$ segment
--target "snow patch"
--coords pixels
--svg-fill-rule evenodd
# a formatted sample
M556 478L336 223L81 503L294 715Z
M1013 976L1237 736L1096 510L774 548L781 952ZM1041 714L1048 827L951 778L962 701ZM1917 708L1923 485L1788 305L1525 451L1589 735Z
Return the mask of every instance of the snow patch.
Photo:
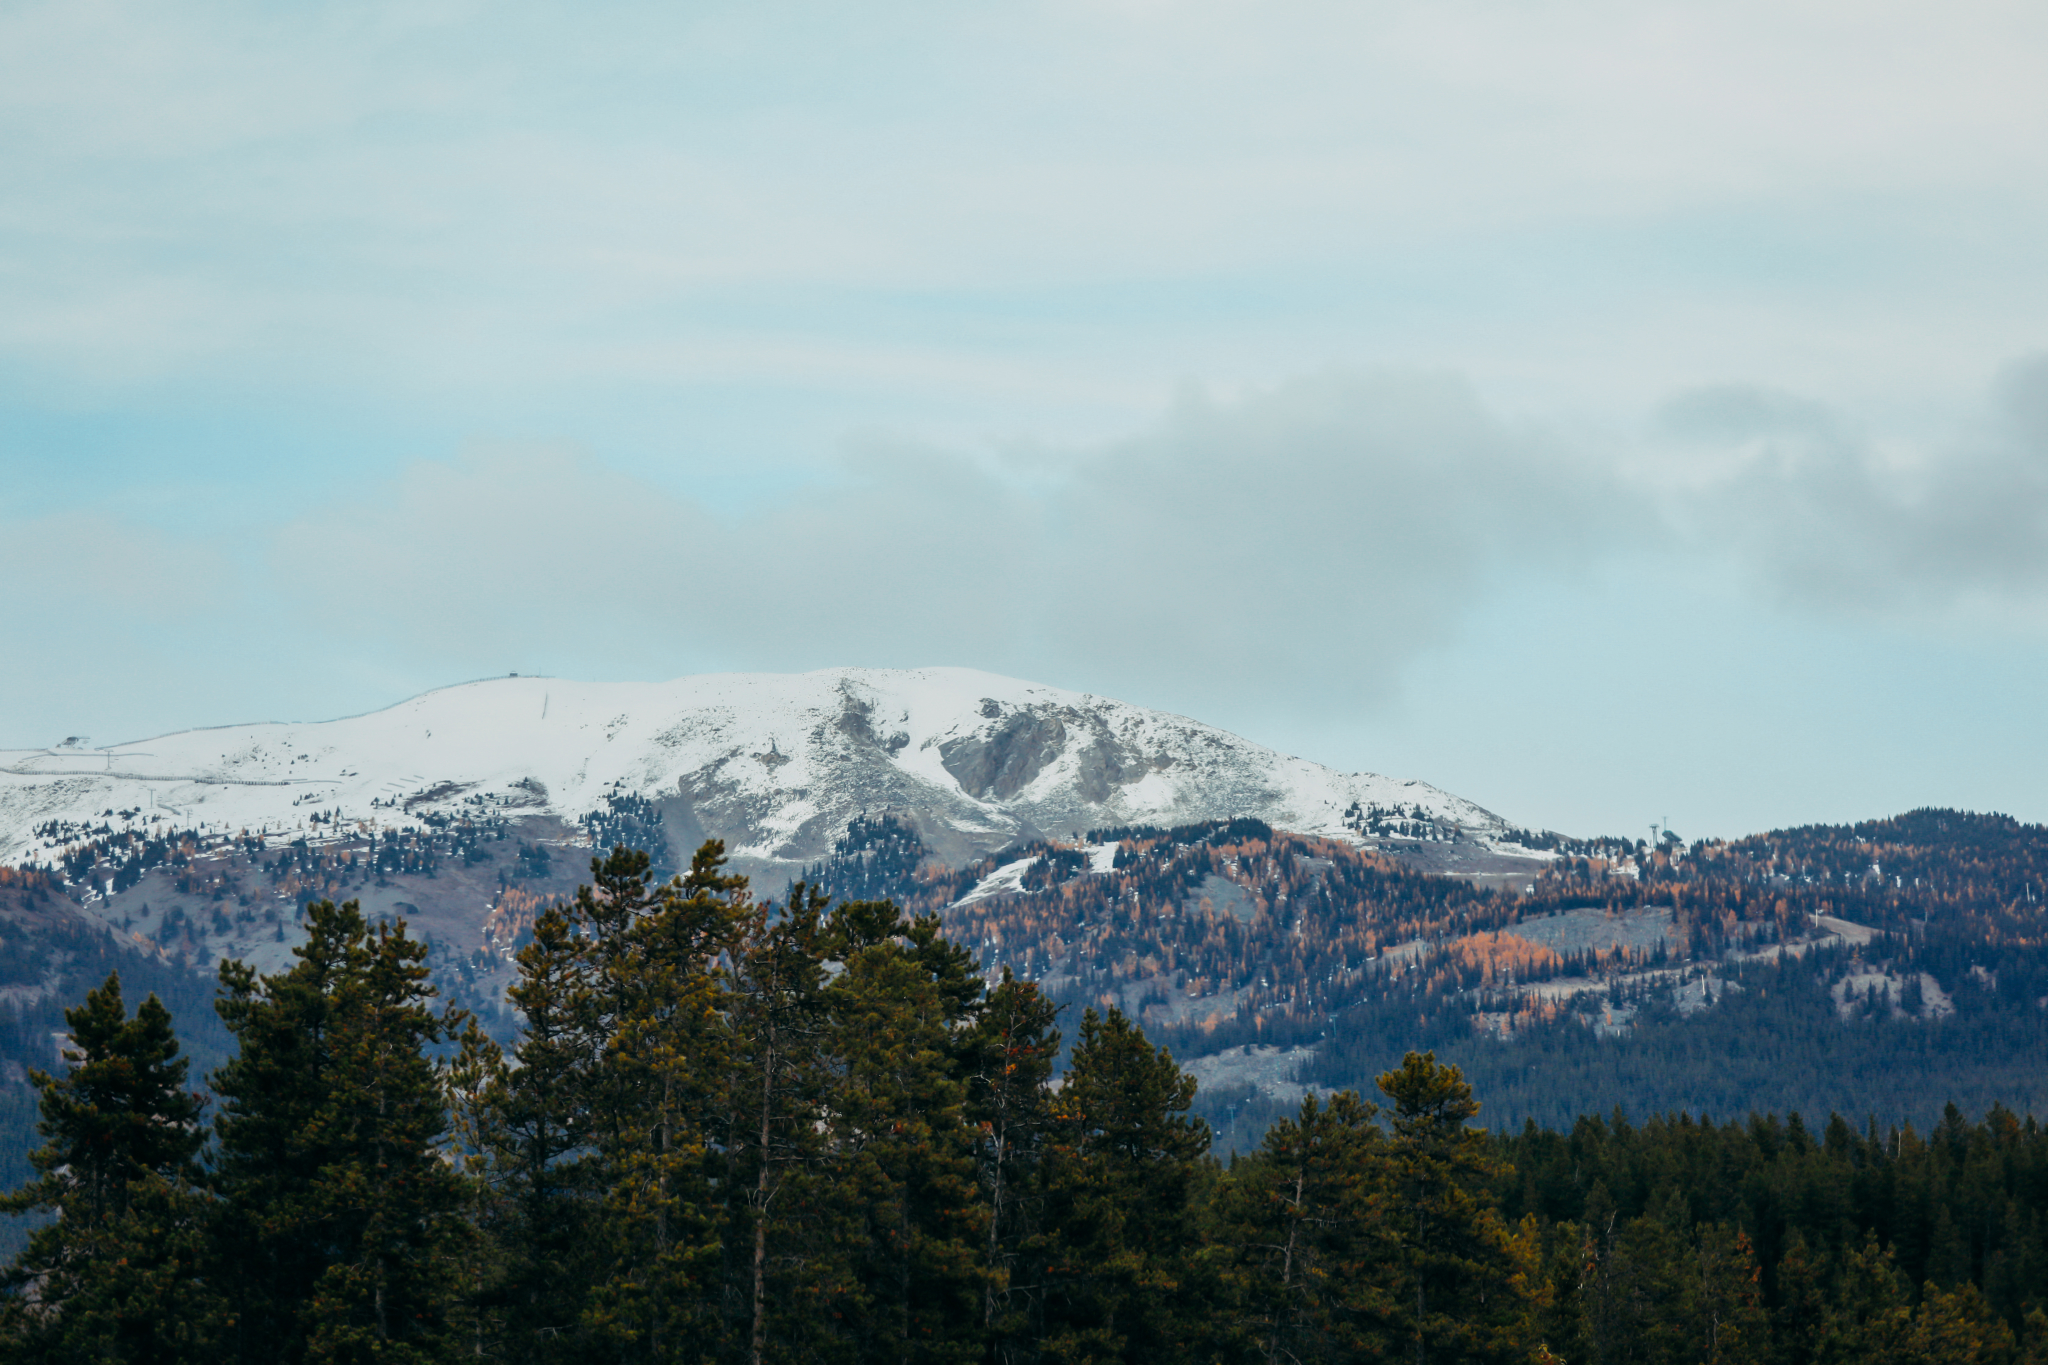
M1042 860L1038 855L1003 866L983 879L972 889L949 908L957 908L996 895L1021 892L1023 875L1034 865Z

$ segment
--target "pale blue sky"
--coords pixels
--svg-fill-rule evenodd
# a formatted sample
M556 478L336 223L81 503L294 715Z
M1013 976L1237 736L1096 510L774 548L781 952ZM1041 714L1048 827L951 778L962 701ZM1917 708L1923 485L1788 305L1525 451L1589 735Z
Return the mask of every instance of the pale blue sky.
M2048 11L2022 3L1227 3L520 5L70 3L0 10L0 570L15 621L0 678L0 746L361 711L449 681L512 670L617 679L730 668L963 663L1185 711L1320 761L1429 779L1532 825L1631 832L1662 816L1688 836L1950 803L2046 819L2048 631Z

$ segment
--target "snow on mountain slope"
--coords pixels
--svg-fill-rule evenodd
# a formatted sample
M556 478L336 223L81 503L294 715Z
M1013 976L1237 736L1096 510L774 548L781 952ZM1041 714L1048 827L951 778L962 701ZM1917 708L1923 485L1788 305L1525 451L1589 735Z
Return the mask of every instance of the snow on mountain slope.
M892 807L916 816L938 854L952 859L1029 838L1121 824L1170 824L1248 814L1299 832L1349 837L1344 814L1355 804L1404 809L1488 842L1502 823L1484 809L1419 782L1337 772L1177 715L965 669L872 670L839 668L806 673L704 675L645 685L511 676L436 690L376 713L320 723L235 725L92 749L77 743L41 751L0 751L0 864L47 860L65 840L34 833L50 821L194 828L213 833L303 830L314 813L402 829L437 811L580 818L617 791L660 801L673 844L681 852L701 837L724 837L741 863L770 868L819 857L860 810Z

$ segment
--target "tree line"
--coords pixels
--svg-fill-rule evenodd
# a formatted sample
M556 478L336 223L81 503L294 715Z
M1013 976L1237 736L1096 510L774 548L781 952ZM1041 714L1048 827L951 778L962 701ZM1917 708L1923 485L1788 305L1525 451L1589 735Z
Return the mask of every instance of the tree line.
M46 1219L5 1273L0 1349L10 1361L515 1362L994 1362L1653 1361L2042 1360L2039 1263L1987 1299L1966 1258L1917 1289L1884 1238L1818 1237L1788 1278L1789 1251L1765 1264L1739 1209L1637 1197L1654 1179L1580 1180L1593 1146L1602 1172L1662 1169L1608 1132L1514 1146L1473 1125L1479 1106L1460 1071L1418 1051L1378 1077L1375 1103L1352 1091L1309 1097L1250 1153L1218 1162L1189 1076L1120 1011L1083 1012L1064 1072L1058 1008L1027 981L985 979L931 917L796 886L780 905L755 901L712 842L665 885L626 847L592 863L592 883L536 918L509 995L523 1026L506 1050L433 996L422 943L348 905L313 904L295 966L272 976L224 963L216 1006L235 1053L196 1093L168 1011L152 996L130 1013L116 975L68 1012L70 1066L35 1078L42 1111L34 1177L3 1207ZM2022 1226L2042 1215L2038 1134L2025 1124L2010 1191ZM1725 1179L1720 1167L1676 1164L1684 1179Z

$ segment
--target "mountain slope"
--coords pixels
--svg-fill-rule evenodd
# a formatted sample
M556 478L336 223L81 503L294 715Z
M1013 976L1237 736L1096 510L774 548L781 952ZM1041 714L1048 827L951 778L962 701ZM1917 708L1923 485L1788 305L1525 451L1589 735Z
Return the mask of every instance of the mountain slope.
M1199 1074L1211 1119L1243 1109L1247 1139L1310 1086L1363 1088L1405 1050L1429 1048L1486 1082L1496 1120L1561 1122L1621 1105L1637 1116L1673 1108L1737 1115L1756 1109L1929 1121L1951 1099L1975 1113L1994 1103L2037 1114L2048 1100L2048 924L2048 828L1994 815L1928 809L1851 826L1810 826L1727 841L1552 840L1557 858L1509 891L1425 873L1380 852L1240 821L1117 831L1114 844L1033 844L951 871L913 860L909 833L864 821L817 875L842 894L887 894L931 914L988 969L1011 968L1072 1005L1119 1005Z
M322 724L236 726L99 749L79 745L0 756L0 861L33 865L0 888L0 1115L27 1131L20 1067L43 1064L61 1007L112 965L190 1003L188 1024L208 1022L206 974L225 956L271 971L288 964L308 899L356 899L373 916L403 916L430 945L437 984L503 1036L511 953L540 909L584 881L593 845L644 847L672 868L705 836L726 838L763 896L806 874L843 896L890 896L941 921L985 968L1031 975L1069 1005L1118 1003L1200 1072L1208 1104L1249 1126L1311 1085L1360 1085L1409 1046L1433 1047L1489 1081L1500 1115L1568 1116L1589 1108L1821 1104L1907 1115L1944 1096L2033 1107L2040 1049L2048 1046L2048 950L2042 928L2048 830L1944 811L1694 845L1529 834L1433 787L1318 767L1179 716L964 670L832 670L799 676L737 675L628 686L508 678L441 690L375 714Z
M741 867L760 875L822 856L862 809L895 808L916 820L936 855L953 862L1024 839L1138 822L1162 824L1246 815L1306 833L1357 839L1372 820L1390 818L1431 839L1490 844L1504 828L1490 812L1421 783L1341 772L1274 752L1209 725L1120 702L963 669L891 670L833 669L797 675L741 674L688 677L661 684L597 684L515 676L445 688L368 715L321 723L236 725L93 749L74 741L50 750L0 752L0 864L52 863L83 829L312 833L342 825L417 831L433 818L582 819L619 793L656 801L674 847L725 837Z

